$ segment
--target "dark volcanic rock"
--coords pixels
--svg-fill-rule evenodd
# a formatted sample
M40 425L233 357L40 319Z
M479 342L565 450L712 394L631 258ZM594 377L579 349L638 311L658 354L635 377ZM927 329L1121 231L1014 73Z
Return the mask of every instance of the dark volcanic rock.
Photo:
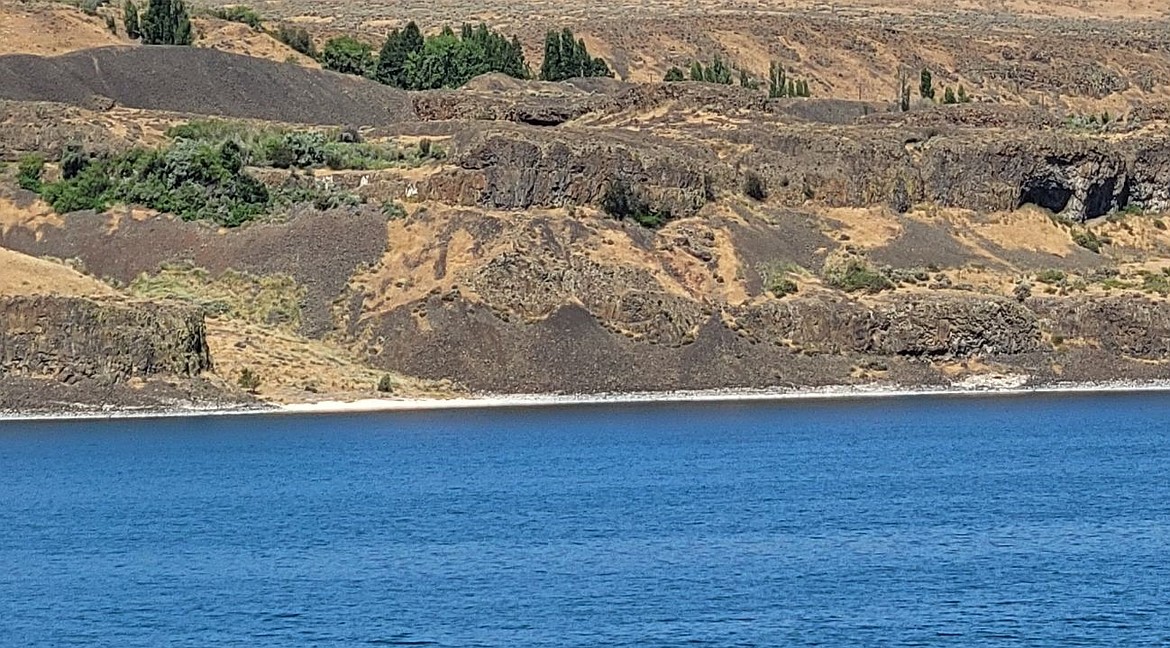
M1035 315L1017 303L1006 299L949 295L896 295L870 306L848 299L835 300L802 298L768 301L731 310L736 326L750 339L788 345L817 353L839 353L850 352L876 355L941 356L963 357L978 354L1015 354L1033 351L1039 346L1040 334Z
M209 369L211 365L202 310L184 304L133 302L45 296L32 297L0 296L0 375L52 376L63 382L71 383L81 379L94 379L110 383L125 382L131 378L164 375L191 377Z
M627 182L657 209L667 209L679 216L692 215L706 203L709 191L705 162L715 159L711 152L679 146L658 146L651 140L628 141L589 133L560 130L553 137L535 129L491 129L466 133L454 141L453 159L458 168L432 176L419 186L420 197L451 203L508 209L594 204L600 202L607 188L615 181Z
M35 256L79 259L93 276L128 283L142 273L155 273L166 262L189 262L217 276L230 269L258 275L286 274L306 289L306 300L302 307L302 331L310 336L320 336L332 328L331 308L357 267L374 264L387 248L386 218L375 209L318 211L306 207L295 210L288 222L257 223L225 233L206 223L187 222L161 215L142 222L129 221L120 227L110 227L108 219L83 211L64 216L65 226L44 228L38 234L18 227L0 233L0 245Z
M1028 301L1028 306L1045 317L1052 333L1069 340L1079 339L1112 354L1154 360L1170 359L1170 303L1134 295L1104 298L1034 298Z
M380 124L413 119L413 109L407 93L365 79L204 48L152 46L148 47L108 47L85 50L54 57L27 55L0 56L0 98L27 101L53 101L95 109L115 103L122 106L197 114L319 124Z

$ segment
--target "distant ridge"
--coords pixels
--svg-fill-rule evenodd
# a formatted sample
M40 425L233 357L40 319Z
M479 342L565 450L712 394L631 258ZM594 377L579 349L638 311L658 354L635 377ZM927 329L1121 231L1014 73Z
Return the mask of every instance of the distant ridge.
M414 112L407 93L368 80L204 48L152 46L148 47L104 47L79 51L53 57L29 55L0 55L0 99L27 101L49 101L91 107L105 98L125 107L244 118L317 124L384 124L412 119Z

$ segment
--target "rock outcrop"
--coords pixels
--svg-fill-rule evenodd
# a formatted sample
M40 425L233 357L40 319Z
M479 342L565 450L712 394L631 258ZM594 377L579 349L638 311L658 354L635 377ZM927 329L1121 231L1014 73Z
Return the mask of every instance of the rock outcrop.
M104 383L122 383L131 379L158 376L193 377L211 368L202 310L183 304L46 296L0 296L0 376L50 376L67 383L88 379Z

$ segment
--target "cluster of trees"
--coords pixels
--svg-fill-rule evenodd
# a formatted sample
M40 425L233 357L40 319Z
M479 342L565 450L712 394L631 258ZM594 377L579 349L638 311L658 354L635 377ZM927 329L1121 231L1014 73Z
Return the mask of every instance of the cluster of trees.
M923 68L920 73L919 95L923 100L934 101L936 97L936 90L934 86L932 72L927 68ZM971 99L961 83L956 90L944 85L942 104L952 104L969 103ZM909 110L909 89L903 86L902 93L903 98L902 103L903 111Z
M571 29L565 28L562 32L550 31L546 34L543 61L539 79L546 81L560 81L581 77L614 77L613 72L601 57L591 57L583 39L576 39Z
M476 76L490 72L497 72L519 78L527 78L530 74L518 38L509 39L481 24L475 27L465 24L458 35L449 26L436 35L424 37L413 20L402 29L390 32L376 56L371 46L348 36L335 37L326 42L319 59L325 68L344 73L364 76L388 85L404 89L421 90L459 86Z
M210 10L211 15L220 19L229 21L242 23L247 25L257 31L263 30L262 20L258 13L249 7L244 5L235 5L228 7L215 8Z
M807 80L789 78L782 65L772 61L769 71L769 82L768 93L770 98L795 97L811 97L811 92Z
M265 127L257 127L235 122L218 120L197 120L169 128L166 135L174 140L188 140L216 144L231 140L239 146L246 166L304 169L326 167L336 170L369 170L416 164L427 158L442 158L445 154L440 148L431 146L429 140L421 140L416 148L406 149L390 143L364 142L356 129L349 128L336 131L290 130Z
M301 27L282 25L274 35L293 49L317 60L328 70L363 76L401 89L422 90L460 86L476 76L492 71L527 80L533 76L517 37L509 38L482 23L477 26L464 24L458 34L447 26L439 34L426 37L412 20L403 28L392 31L376 53L371 45L346 35L329 39L318 54L308 31ZM146 44L190 45L193 37L189 13L183 0L150 0L142 14L134 0L125 0L123 19L128 37L141 39ZM576 39L570 29L559 32L549 31L545 45L545 57L540 74L541 80L558 81L577 77L614 76L605 60L590 55L583 39ZM222 19L244 23L257 30L264 29L260 16L249 7L241 5L211 10L211 14Z
M141 38L144 44L157 45L190 45L193 39L193 35L189 13L186 6L182 0L149 0L145 11L140 14L137 6L133 0L126 0L123 13L124 27L129 38Z
M668 69L664 77L664 82L680 82L685 80L730 85L732 81L731 69L717 53L708 66L700 61L693 61L689 67L689 72L685 74L681 68L675 66ZM746 79L741 70L741 85Z
M165 150L136 149L114 156L90 156L77 147L66 147L60 160L62 180L41 185L40 194L57 212L62 213L85 209L104 210L115 202L133 203L176 214L185 219L209 219L226 226L239 225L269 210L272 198L266 186L243 170L243 155L238 145L229 141L219 146L183 140Z
M699 61L692 62L687 73L677 66L670 67L664 77L664 82L679 82L687 80L728 85L732 83L732 69L719 55L715 55L708 66ZM768 93L770 98L791 97L810 97L811 92L807 81L788 77L783 67L772 61L768 75ZM739 83L743 88L758 89L761 84L742 67L739 71Z
M176 215L186 220L209 220L226 227L237 226L287 205L310 203L321 209L360 203L357 195L292 175L282 187L270 188L247 171L249 165L299 169L327 166L334 168L380 168L401 163L409 164L424 157L421 141L417 153L407 153L393 146L359 142L354 132L278 131L239 132L238 127L222 122L196 122L173 128L167 134L176 139L168 146L160 149L137 149L114 155L91 155L77 146L66 146L59 160L61 179L54 182L42 182L44 158L31 156L21 161L17 178L22 187L37 192L59 213L88 209L102 211L115 203L137 204ZM438 156L443 153L426 143L426 156Z

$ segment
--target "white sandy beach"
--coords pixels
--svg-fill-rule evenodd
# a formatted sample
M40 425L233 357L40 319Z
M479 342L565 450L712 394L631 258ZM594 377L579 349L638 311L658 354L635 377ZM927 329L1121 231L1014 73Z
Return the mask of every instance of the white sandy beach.
M168 411L140 411L111 409L107 411L23 414L18 412L0 413L0 421L193 417L214 416L243 416L316 415L482 409L578 406L616 404L751 402L908 397L992 397L1071 393L1113 393L1170 391L1170 381L1113 381L1090 383L1061 383L1030 387L1012 378L958 382L948 387L909 388L891 385L839 386L808 388L743 389L585 394L533 394L481 395L447 399L412 399L392 398L345 401L323 401L252 408L222 409L178 408Z

